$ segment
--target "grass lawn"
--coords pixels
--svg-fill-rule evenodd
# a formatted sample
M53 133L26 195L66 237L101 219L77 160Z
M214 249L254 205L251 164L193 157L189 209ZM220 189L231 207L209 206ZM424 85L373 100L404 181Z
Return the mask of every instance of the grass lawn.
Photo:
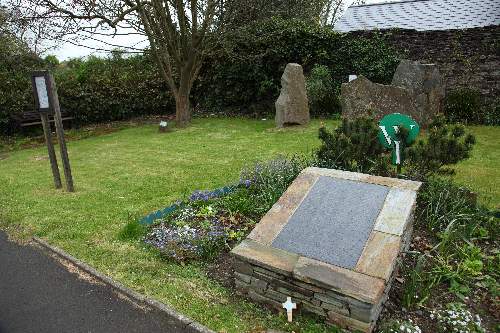
M500 211L500 127L471 126L467 128L476 136L477 143L474 148L471 158L460 163L456 169L457 173L455 177L456 181L470 187L479 193L480 197L480 201L489 207Z
M128 286L165 303L217 331L228 332L258 331L264 328L278 328L303 332L319 332L328 330L309 316L303 316L290 327L283 316L277 316L239 298L210 279L198 265L175 265L161 259L155 252L144 249L140 244L120 241L117 234L130 219L164 207L179 197L198 189L213 189L237 180L241 168L252 161L267 159L279 153L306 153L318 145L317 132L320 122L315 120L306 128L276 130L272 121L232 119L196 119L189 128L159 135L157 126L143 126L126 129L110 134L68 143L76 191L71 194L54 189L45 147L10 152L5 159L0 159L0 228L40 236ZM499 176L500 148L494 145L500 142L500 127L472 127L478 141L473 158L460 164L457 179L478 191L485 204L496 208L500 202ZM327 125L335 125L336 121L326 121Z

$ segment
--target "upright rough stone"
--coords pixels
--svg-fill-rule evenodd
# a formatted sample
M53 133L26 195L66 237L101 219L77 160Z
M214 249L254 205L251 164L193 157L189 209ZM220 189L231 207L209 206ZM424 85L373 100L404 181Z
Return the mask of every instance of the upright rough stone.
M310 119L309 109L304 76L302 67L298 64L293 63L289 63L286 67L281 79L282 86L280 95L275 104L276 110L276 115L275 119L277 127L283 127L289 125L303 125L308 123Z
M342 84L341 93L342 117L352 119L364 116L372 116L378 120L389 114L397 112L407 114L420 123L421 115L419 111L416 107L416 102L412 92L404 88L374 83L365 77L361 75L358 78L348 83Z
M428 125L437 114L442 111L445 92L442 78L436 65L428 64L422 64L404 59L398 66L391 85L385 85L374 83L360 75L356 80L342 84L341 93L342 115L346 118L351 119L362 116L370 115L379 120L385 115L398 112L409 115L420 124L424 126Z
M392 81L392 85L404 88L412 91L417 104L417 108L422 110L422 116L425 118L422 123L427 123L431 121L434 116L442 111L445 94L445 89L441 75L437 66L433 64L422 64L416 61L402 60L397 68Z

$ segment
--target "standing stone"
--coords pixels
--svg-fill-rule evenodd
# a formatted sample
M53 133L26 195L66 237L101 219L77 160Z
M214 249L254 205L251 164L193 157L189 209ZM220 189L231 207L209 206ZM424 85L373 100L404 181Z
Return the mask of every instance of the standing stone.
M421 116L420 112L416 109L416 103L413 95L411 91L404 88L374 83L365 77L361 75L358 78L348 83L343 83L341 89L341 96L342 116L348 119L352 119L364 116L370 116L378 120L382 119L386 115L398 112L400 113L407 114L420 123Z
M304 125L308 123L310 119L308 101L304 76L302 66L294 63L289 63L286 67L281 79L282 86L280 95L275 104L276 108L276 115L275 119L277 127L283 127L289 125Z
M416 61L406 60L402 60L398 66L392 81L392 85L404 88L410 90L415 97L415 101L417 105L417 109L422 109L423 123L429 123L435 115L442 112L445 94L445 89L441 75L437 66L433 64L422 64Z
M349 119L364 116L372 116L378 120L389 114L396 113L407 114L424 127L428 125L438 113L442 112L445 92L442 78L436 65L430 64L421 64L417 62L406 60L402 60L395 72L391 86L374 83L362 76L348 83L342 84L341 93L342 116Z

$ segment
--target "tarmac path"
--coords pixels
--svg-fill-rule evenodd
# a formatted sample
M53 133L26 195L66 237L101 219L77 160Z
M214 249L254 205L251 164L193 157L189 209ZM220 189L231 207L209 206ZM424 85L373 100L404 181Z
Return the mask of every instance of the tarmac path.
M192 332L185 324L163 312L135 303L124 295L117 293L109 286L95 279L90 275L68 262L54 257L45 250L35 245L19 245L8 240L5 233L0 232L0 333L24 333L93 332L97 333L106 332L164 332L181 333Z

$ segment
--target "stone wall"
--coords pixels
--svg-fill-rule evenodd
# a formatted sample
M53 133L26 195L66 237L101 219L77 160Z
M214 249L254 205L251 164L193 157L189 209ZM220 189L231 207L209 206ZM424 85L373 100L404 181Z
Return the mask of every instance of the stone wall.
M289 295L298 306L298 311L312 312L324 318L329 323L364 332L371 332L374 326L374 322L380 313L382 305L382 300L377 304L371 304L332 290L321 285L303 282L275 271L258 266L251 262L235 259L234 265L235 269L235 283L237 291L241 294L248 297L254 301L265 305L277 311L283 311L282 303L284 303ZM389 285L386 292L390 289Z
M382 296L378 302L374 304L350 296L330 287L313 281L305 282L291 276L285 272L270 266L263 267L259 262L246 260L241 257L235 257L233 263L236 289L239 294L247 297L276 311L283 311L282 303L289 297L298 305L297 310L314 313L324 318L327 323L349 329L367 333L372 332L385 302L398 271L396 266L386 285ZM403 234L400 251L400 256L408 250L413 229L413 214L411 220Z
M447 92L460 87L470 87L479 90L483 98L483 103L493 103L500 95L500 26L490 26L492 27L477 28L462 30L432 31L400 30L389 30L384 32L388 42L403 53L405 58L419 61L423 63L433 63L437 64L445 82ZM352 36L369 36L377 32L363 31L361 32L350 32Z

